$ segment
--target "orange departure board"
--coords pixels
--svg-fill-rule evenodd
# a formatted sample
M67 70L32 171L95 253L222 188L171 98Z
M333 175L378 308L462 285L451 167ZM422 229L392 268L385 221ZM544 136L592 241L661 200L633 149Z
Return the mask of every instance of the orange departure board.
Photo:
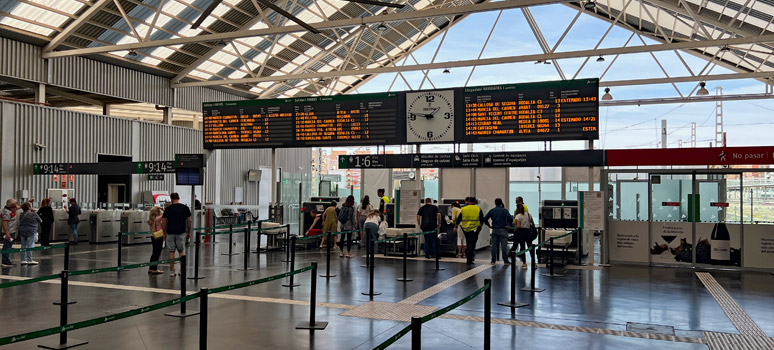
M281 147L293 141L293 111L292 100L251 100L247 101L241 101L205 103L203 122L204 138L204 147L209 149L216 148L239 148L245 145L261 145L261 147Z
M584 79L580 80L486 86L463 88L464 108L464 125L460 125L458 139L465 143L488 142L505 142L567 140L573 139L588 140L599 139L598 95L599 87L598 79Z

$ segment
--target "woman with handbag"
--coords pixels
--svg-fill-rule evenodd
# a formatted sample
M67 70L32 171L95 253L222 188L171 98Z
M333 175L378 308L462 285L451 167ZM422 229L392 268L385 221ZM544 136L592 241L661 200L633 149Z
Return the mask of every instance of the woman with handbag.
M158 262L163 249L164 238L164 233L162 227L162 209L159 207L155 207L151 209L148 222L149 227L152 234L152 245L153 249L150 262ZM148 274L164 274L159 268L159 265L154 265L149 267Z
M514 217L514 225L515 229L514 238L514 242L511 249L511 252L518 250L523 250L532 246L532 241L534 240L531 229L533 220L530 214L525 212L525 208L523 204L517 204L516 213ZM522 261L522 269L527 270L527 264L526 253L524 253L519 256ZM533 268L537 267L535 261L534 250L530 250L530 254L533 264Z

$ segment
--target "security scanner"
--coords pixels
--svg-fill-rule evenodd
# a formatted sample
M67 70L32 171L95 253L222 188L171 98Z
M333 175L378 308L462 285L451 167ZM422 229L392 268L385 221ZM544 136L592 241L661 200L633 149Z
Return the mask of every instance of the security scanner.
M457 252L457 236L458 232L454 229L452 214L452 208L451 204L442 203L437 204L442 216L440 246L441 254L451 254L453 257Z
M97 243L116 242L118 239L118 233L121 229L120 220L121 222L121 211L112 209L108 210L99 209L92 212L90 217L91 233L91 237L90 241L93 243Z
M301 221L299 226L300 232L298 232L298 236L303 236L310 228L315 218L311 214L311 210L316 210L321 215L324 211L330 204L331 199L325 201L317 201L301 202ZM322 229L322 217L316 226L317 229ZM300 246L306 247L308 243ZM319 197L312 197L315 198L321 198ZM316 240L313 242L317 242Z
M558 237L566 234L574 230L579 227L578 215L579 211L579 205L577 200L542 200L540 208L540 226L541 228L539 236L540 242L544 242L548 240L552 237ZM565 237L559 238L554 240L553 245L555 249L559 248L559 253L555 254L555 258L561 258L561 266L564 266L567 260L577 261L578 254L584 254L579 248L579 235L570 235ZM539 260L545 262L549 257L547 249L541 249L538 253Z
M388 227L393 228L397 227L396 226L395 219L396 221L395 214L395 203L392 202L385 205L385 213L383 213L383 219L387 221L388 225ZM375 206L378 206L378 202L377 205Z
M149 231L148 223L150 211L131 210L129 211L125 211L120 214L120 232L144 232ZM129 235L121 236L123 245L145 243L150 242L151 233L145 234Z

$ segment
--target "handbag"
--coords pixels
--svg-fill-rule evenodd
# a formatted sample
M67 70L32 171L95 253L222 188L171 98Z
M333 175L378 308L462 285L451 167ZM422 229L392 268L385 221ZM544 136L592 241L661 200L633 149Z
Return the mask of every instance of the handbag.
M158 239L162 238L164 234L163 230L160 230L152 232L152 235L153 239Z
M538 236L538 232L535 225L534 221L530 213L529 216L530 228L529 226L530 232L530 237L529 242L531 242L535 240Z

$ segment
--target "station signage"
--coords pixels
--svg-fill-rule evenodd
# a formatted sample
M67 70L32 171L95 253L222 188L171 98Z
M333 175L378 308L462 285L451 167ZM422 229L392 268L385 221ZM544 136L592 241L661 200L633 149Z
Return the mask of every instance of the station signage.
M774 164L774 146L765 146L761 147L721 147L713 148L641 149L607 150L606 159L608 166L684 166L697 165L701 166L714 165L722 166L735 165L753 165Z
M474 153L413 154L352 155L339 155L339 169L409 168L472 168L531 167L566 166L591 167L604 166L604 150L583 150L579 151L492 152Z
M64 175L68 174L77 175L119 175L142 174L156 174L175 173L175 161L149 161L147 162L114 162L92 163L37 163L33 164L33 175L46 175L59 174Z

